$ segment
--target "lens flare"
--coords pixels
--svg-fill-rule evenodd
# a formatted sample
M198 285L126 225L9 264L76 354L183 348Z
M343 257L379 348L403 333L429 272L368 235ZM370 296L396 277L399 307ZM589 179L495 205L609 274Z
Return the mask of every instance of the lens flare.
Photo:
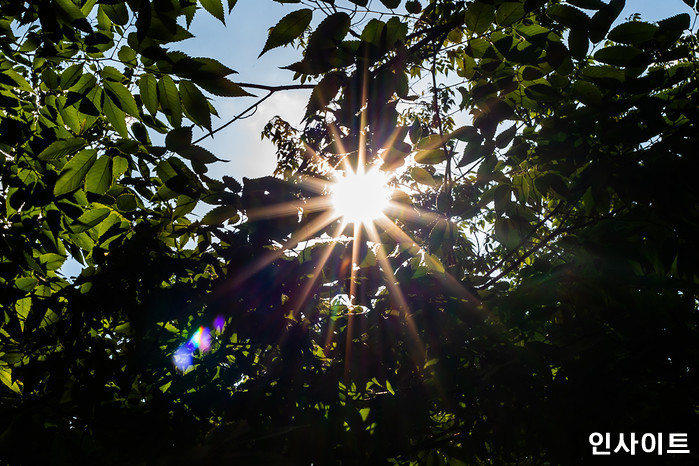
M209 328L201 326L195 333L190 340L190 343L193 343L195 347L199 349L201 352L205 352L209 351L211 344L211 337Z
M217 332L222 332L224 328L225 324L225 320L224 316L220 315L218 315L214 320L213 324L214 328Z
M383 216L385 209L389 206L390 194L386 176L378 170L374 169L367 172L362 171L350 172L336 180L331 187L331 201L336 215L341 216L346 223L359 223L368 224Z
M197 349L202 353L208 352L211 347L211 336L210 329L206 327L200 326L187 343L179 347L173 355L173 364L179 369L183 371L187 370L192 364L194 351Z
M184 372L185 371L192 366L193 356L193 350L189 349L188 345L183 345L174 353L173 358L173 362L176 368Z

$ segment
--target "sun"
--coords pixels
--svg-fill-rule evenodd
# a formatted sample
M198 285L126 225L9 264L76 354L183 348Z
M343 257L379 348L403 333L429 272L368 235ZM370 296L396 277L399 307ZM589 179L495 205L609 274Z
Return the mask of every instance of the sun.
M383 173L376 169L372 169L366 172L362 171L354 172L348 170L345 175L338 178L330 187L331 204L335 214L340 217L347 223L368 224L382 217L389 204L391 192L388 186L388 179Z

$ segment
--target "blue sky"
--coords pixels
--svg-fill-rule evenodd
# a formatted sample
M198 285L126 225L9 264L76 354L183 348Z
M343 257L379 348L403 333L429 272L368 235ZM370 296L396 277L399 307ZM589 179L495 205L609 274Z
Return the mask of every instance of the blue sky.
M177 45L179 49L193 56L208 56L216 58L239 73L230 77L235 81L275 85L292 83L293 73L279 68L301 59L301 52L293 47L279 48L270 51L258 59L267 37L268 29L273 26L285 15L304 6L300 4L282 4L269 0L239 0L231 14L226 17L226 27L203 10L198 11L190 31L196 36ZM260 141L260 133L265 124L277 114L294 124L298 124L309 96L309 91L298 91L279 92L263 103L252 117L239 121L202 143L219 157L231 161L225 164L218 164L212 167L213 174L221 176L225 174L240 179L244 176L251 178L271 175L276 163L273 145L268 140ZM620 16L620 22L634 13L640 13L644 20L653 22L684 12L692 14L692 10L681 0L627 0L625 9ZM214 103L222 119L213 121L215 127L224 123L254 102L253 98L217 98ZM321 16L316 13L314 25Z

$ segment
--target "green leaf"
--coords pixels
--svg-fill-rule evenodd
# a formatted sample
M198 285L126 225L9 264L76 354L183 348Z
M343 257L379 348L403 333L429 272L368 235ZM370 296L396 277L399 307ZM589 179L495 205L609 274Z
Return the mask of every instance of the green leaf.
M192 80L198 83L201 80L208 80L221 78L238 72L224 65L217 60L209 58L199 57L192 58L179 52L170 52L167 56L176 62L173 65L173 72L179 76Z
M127 7L125 2L118 2L112 5L102 4L99 7L113 23L118 25L123 26L127 24L129 20L129 15Z
M139 117L138 107L132 94L124 85L119 82L114 82L106 80L103 83L104 88L108 95L117 106L126 113L127 113L137 118Z
M417 14L421 12L422 10L422 6L420 2L416 0L408 0L410 1L406 1L405 7L407 12L413 14Z
M33 93L34 91L30 84L27 82L25 78L16 71L12 69L2 70L2 75L7 76L14 84L13 88L14 86L25 92Z
M613 86L625 80L625 74L623 70L615 67L604 65L606 66L587 66L581 70L581 76L585 79L600 85Z
M581 30L570 30L568 38L568 47L573 57L583 60L587 57L587 53L589 46L589 40L588 36L586 32Z
M38 155L40 160L55 160L73 153L86 145L86 140L79 137L69 139L54 141Z
M84 20L85 16L79 7L71 0L55 0L56 5L58 6L59 10L66 14L67 17L72 21L80 20Z
M342 75L338 73L332 73L332 72L325 75L321 80L314 88L311 94L307 107L305 118L307 118L319 111L323 110L337 94L342 84Z
M158 94L158 98L163 111L172 125L175 127L181 126L182 111L181 106L181 102L178 90L173 80L169 76L165 75L160 78L160 79L157 85Z
M198 125L211 130L211 113L207 99L196 85L192 84L190 81L182 80L179 84L179 90L183 108L185 113L189 119Z
M565 0L569 3L580 8L592 10L598 10L606 5L600 0Z
M106 92L105 94L102 109L107 119L112 126L122 138L127 139L129 138L128 129L126 123L126 115L112 99Z
M200 146L194 145L190 145L192 146L185 147L177 151L181 156L190 160L193 162L201 164L208 164L223 160L221 160L212 153L206 149Z
M646 42L652 39L659 27L649 23L637 21L632 21L617 26L610 31L607 38L616 42L631 44L637 44Z
M421 150L417 152L415 156L415 160L417 163L428 164L437 164L445 161L447 157L445 152L440 149L431 149L427 150Z
M392 9L396 9L400 4L400 0L381 0L381 3L387 8Z
M219 20L225 25L225 19L223 5L221 0L200 0L201 4L204 8L207 11L213 16Z
M112 184L112 164L111 159L108 155L103 155L98 158L88 172L85 179L85 190L99 195L105 194Z
M101 75L104 79L113 81L118 82L122 82L126 80L126 78L120 71L115 68L111 66L105 66L101 71Z
M80 62L72 65L67 68L61 73L60 82L60 87L65 90L73 86L79 79L82 75L83 66Z
M432 187L436 187L436 183L433 177L428 171L421 167L416 167L411 168L410 174L413 179L418 183L427 185Z
M280 20L277 24L271 31L262 51L258 56L258 58L268 51L274 48L289 44L303 33L309 25L312 19L312 9L302 9L290 13Z
M524 17L525 13L523 2L504 2L497 8L496 15L496 20L499 25L505 27L510 25L518 21Z
M14 281L15 287L21 291L25 292L29 292L35 288L38 284L38 280L32 277L20 277Z
M119 60L127 66L133 68L138 65L137 56L136 52L131 48L127 46L123 46L119 49L118 56Z
M38 257L40 263L46 267L50 271L54 271L59 269L63 264L66 260L66 257L55 253L45 253Z
M421 139L416 145L416 149L427 150L436 149L441 147L443 143L442 137L438 134L432 134L428 136ZM456 131L463 130L461 128Z
M254 95L245 91L242 87L226 78L217 78L219 79L207 80L197 80L196 83L206 91L218 96L227 97L233 97L252 96Z
M465 14L465 22L469 31L475 34L481 34L487 31L493 23L495 19L495 11L494 6L478 2L475 2L470 4Z
M237 0L227 0L228 8L228 12L230 13L236 4L237 2Z
M556 4L548 7L546 11L547 16L566 27L567 27L573 30L586 30L588 27L590 19L584 12L572 6L560 4Z
M125 193L118 196L116 200L117 209L122 212L130 212L136 210L138 207L138 203L137 199L135 195L131 193Z
M9 367L4 365L0 365L0 380L5 385L16 393L21 395L21 389L17 381L12 382L12 369ZM20 320L20 325L22 332L24 329L24 318L27 318L25 313L23 319ZM21 310L17 309L18 315ZM28 314L28 308L27 311Z
M20 327L23 332L24 330L25 322L28 316L32 306L32 302L31 297L27 296L15 302L15 309L20 323ZM3 380L6 384L8 383Z
M573 96L580 100L583 104L596 106L601 103L603 95L601 91L592 83L585 81L575 81L572 88Z
M468 142L476 140L480 142L483 138L475 127L471 126L463 126L458 128L448 135L446 139L459 139L457 140Z
M238 214L238 210L234 206L226 205L216 207L209 212L202 218L201 223L205 225L218 225L222 224L226 220L234 219L234 222L237 221Z
M173 129L166 135L165 142L166 148L171 151L178 152L183 149L191 146L192 136L192 126L182 127Z
M112 180L118 180L120 176L124 174L128 168L128 160L121 156L117 156L112 159Z
M626 66L634 63L634 60L638 58L644 51L632 46L610 46L599 50L594 55L594 57L597 61L617 66Z
M99 207L86 211L71 224L71 229L74 234L78 234L86 231L98 225L110 215L111 211L109 208L103 207Z
M690 15L686 13L683 13L658 21L658 25L661 30L685 30L690 28L691 19Z
M174 157L160 162L156 167L156 171L167 187L180 194L192 196L197 196L199 192L203 190L203 186L195 174L185 166L184 162Z
M506 147L513 139L516 134L517 130L517 125L515 124L498 134L495 140L496 146L501 149Z
M95 161L97 152L95 149L87 149L78 153L70 159L61 171L54 188L54 196L60 196L71 192L77 189L82 183L87 173Z
M141 100L149 113L153 115L157 112L159 104L158 97L157 80L151 73L147 73L142 75L139 81L139 88Z

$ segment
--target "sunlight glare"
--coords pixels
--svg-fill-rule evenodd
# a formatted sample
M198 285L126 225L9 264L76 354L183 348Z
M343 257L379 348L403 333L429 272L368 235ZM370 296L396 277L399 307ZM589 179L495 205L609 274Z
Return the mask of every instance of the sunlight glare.
M371 170L367 172L350 172L336 180L331 189L331 200L334 211L339 216L347 223L360 223L367 224L382 217L385 210L389 206L390 190L387 183L387 177L378 170Z

